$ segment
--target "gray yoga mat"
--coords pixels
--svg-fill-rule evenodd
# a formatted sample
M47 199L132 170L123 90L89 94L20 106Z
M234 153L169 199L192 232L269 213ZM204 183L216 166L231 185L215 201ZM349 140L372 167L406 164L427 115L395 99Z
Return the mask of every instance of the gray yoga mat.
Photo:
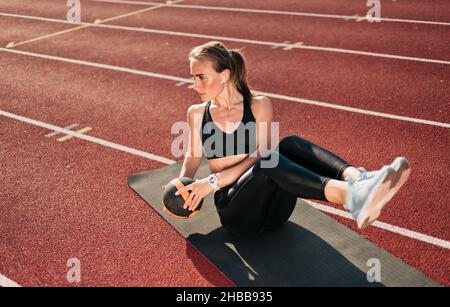
M229 234L221 225L213 201L212 193L206 197L200 213L191 219L183 220L172 218L163 212L162 193L161 186L180 175L182 160L175 164L163 168L135 174L128 177L128 184L134 191L196 247L229 278L238 286L363 286L368 287L391 286L440 286L426 276L335 220L309 205L303 199L298 199L295 210L287 223L279 230L266 232L258 239L242 239ZM374 258L379 260L381 282L368 282L367 272L374 269ZM204 158L195 178L203 178L209 175L210 170Z

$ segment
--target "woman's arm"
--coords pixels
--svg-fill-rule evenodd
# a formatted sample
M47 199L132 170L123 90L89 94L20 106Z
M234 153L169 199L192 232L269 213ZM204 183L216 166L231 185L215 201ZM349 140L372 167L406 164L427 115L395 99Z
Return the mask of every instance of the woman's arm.
M253 112L256 122L256 138L257 150L251 154L245 159L239 163L217 174L219 187L223 187L229 185L237 181L243 173L244 173L249 169L262 157L266 157L266 151L270 151L271 147L271 128L273 112L271 103L269 99L263 96L263 99L259 99L254 105ZM186 186L177 191L175 195L179 195L185 191L191 190L190 196L186 201L183 208L188 208L191 210L195 210L198 205L199 201L214 190L210 185L205 177L204 179L197 181ZM266 123L266 126L262 125L260 127L260 123ZM265 143L267 144L262 146L261 143Z
M179 177L188 177L193 179L200 165L203 156L202 147L198 125L202 123L198 121L202 119L196 112L198 105L192 105L187 112L187 121L190 129L188 142L187 149Z
M193 179L201 163L202 158L185 156L185 157L180 173L179 177L187 177Z
M271 146L271 133L272 131L271 126L273 119L273 108L270 99L265 97L255 100L254 104L253 112L256 122L256 138L257 150L239 163L217 174L218 182L219 186L222 187L229 185L235 182L263 156L266 156L266 150L270 150ZM262 144L261 145L260 140L264 142L267 144ZM266 123L266 125L261 125L261 123ZM264 149L260 147L264 145Z
M239 163L238 164L231 167L216 174L218 179L218 183L219 187L222 187L227 186L233 183L239 179L242 174L243 174L255 164L261 157L258 154L258 157L254 157L250 156L243 160Z

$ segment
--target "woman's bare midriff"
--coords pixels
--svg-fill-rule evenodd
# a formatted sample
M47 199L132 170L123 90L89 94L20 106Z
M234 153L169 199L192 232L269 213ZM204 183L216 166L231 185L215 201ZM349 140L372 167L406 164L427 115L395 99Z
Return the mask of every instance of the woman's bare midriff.
M248 157L248 154L240 154L238 155L225 157L213 159L208 160L208 162L210 169L212 173L216 173L224 170L234 166L238 164L246 158Z

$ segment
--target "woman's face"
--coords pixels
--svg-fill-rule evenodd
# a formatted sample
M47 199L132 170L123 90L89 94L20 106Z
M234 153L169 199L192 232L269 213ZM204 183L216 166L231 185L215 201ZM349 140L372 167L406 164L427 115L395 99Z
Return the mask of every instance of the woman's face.
M203 102L208 101L215 98L222 92L224 88L224 84L221 84L221 78L226 77L224 73L217 73L212 66L211 62L206 60L201 61L196 59L191 59L190 64L191 76L194 81L194 90L199 94L201 99Z

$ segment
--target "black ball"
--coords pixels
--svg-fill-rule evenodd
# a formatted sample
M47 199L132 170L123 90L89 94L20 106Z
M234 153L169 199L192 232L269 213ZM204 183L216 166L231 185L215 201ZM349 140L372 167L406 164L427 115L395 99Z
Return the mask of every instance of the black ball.
M188 209L184 209L183 206L189 195L190 191L186 191L179 195L175 195L176 191L177 191L183 187L188 185L194 182L194 180L185 176L180 178L176 178L169 182L165 187L163 196L164 210L168 214L173 217L183 219L190 218L194 216L198 213L201 208L203 203L203 198L200 202L196 209L197 210L192 211Z

